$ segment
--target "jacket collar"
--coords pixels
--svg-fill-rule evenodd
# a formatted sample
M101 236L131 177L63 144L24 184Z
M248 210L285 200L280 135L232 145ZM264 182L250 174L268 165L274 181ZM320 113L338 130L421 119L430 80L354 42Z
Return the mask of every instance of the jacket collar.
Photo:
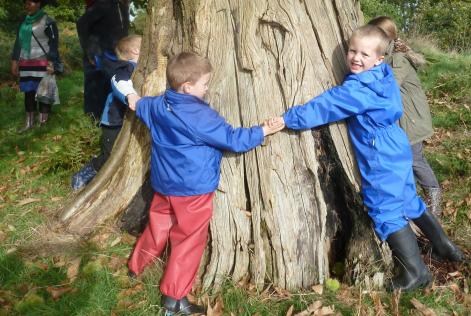
M357 74L349 74L346 79L356 80L368 87L380 96L384 96L389 94L389 84L394 80L394 76L391 67L387 63L383 62L383 63L368 70Z
M203 100L199 99L199 98L189 94L180 93L170 88L166 90L164 95L166 100L171 104L174 105L193 103L204 105L209 105Z

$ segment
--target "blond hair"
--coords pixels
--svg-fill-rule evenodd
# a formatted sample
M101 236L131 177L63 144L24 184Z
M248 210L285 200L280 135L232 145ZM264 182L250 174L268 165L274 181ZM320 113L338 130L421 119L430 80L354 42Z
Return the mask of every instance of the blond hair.
M188 52L182 52L175 56L170 59L167 65L166 73L167 79L169 85L172 89L177 90L186 82L194 83L205 74L210 73L213 69L211 64L208 58L200 56L194 53Z
M130 54L131 49L139 49L140 47L141 42L142 38L140 35L131 35L124 37L119 40L115 48L115 52L119 60L127 60L131 58L132 57Z
M397 27L394 21L390 17L384 16L378 16L368 22L368 25L374 25L380 27L387 35L390 40L394 40L398 38L397 31Z
M377 49L377 53L380 55L385 55L390 42L389 38L385 31L383 31L379 26L371 25L367 24L356 29L350 37L350 41L355 38L360 38L369 37L378 38L379 42Z

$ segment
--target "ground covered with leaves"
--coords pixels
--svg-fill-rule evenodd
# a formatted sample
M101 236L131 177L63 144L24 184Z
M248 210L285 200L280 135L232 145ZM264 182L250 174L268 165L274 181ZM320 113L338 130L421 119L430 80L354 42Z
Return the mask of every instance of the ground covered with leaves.
M70 72L59 79L62 104L55 107L49 123L21 135L16 132L24 123L23 99L14 82L5 81L0 87L0 126L0 315L160 315L158 283L163 267L162 261L148 269L140 279L133 282L127 278L126 261L136 238L122 232L113 224L106 226L91 240L78 244L65 239L57 240L53 230L58 208L72 195L69 187L71 174L76 171L94 154L98 153L99 129L82 114L82 76L80 72ZM457 265L440 263L432 260L428 244L423 242L424 257L434 275L434 284L426 289L403 294L368 289L362 283L351 285L332 279L303 292L293 293L268 285L259 291L246 280L238 284L224 283L219 294L197 292L192 299L208 305L208 315L468 315L471 308L470 284L471 280L471 266L469 262ZM471 141L470 134L471 56L446 54L431 48L424 47L429 64L420 74L429 95L434 119L435 135L427 142L426 153L444 188L444 224L449 234L470 258L471 242ZM53 240L47 244L38 241Z

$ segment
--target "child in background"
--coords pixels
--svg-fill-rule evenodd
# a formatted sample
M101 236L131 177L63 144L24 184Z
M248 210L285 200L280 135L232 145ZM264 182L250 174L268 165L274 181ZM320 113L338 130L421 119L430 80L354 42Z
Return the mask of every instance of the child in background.
M417 69L426 63L423 56L414 52L403 41L398 38L396 25L391 18L384 16L380 16L372 20L367 24L379 26L388 36L391 41L391 43L386 53L385 60L392 68L395 78L399 85L404 109L404 114L399 121L399 124L406 133L408 137L412 148L413 158L413 170L415 178L424 191L426 197L425 201L430 211L437 216L441 216L441 190L437 179L432 169L423 154L423 141L433 135L432 119L427 99L417 75Z
M136 110L136 114L150 130L152 142L151 161L151 182L155 193L149 212L149 224L137 242L128 263L129 275L134 277L142 273L145 267L158 257L164 249L169 238L171 251L160 285L162 296L162 306L167 312L189 315L195 313L204 313L204 307L189 303L186 297L192 287L206 243L209 225L213 209L212 201L219 182L220 174L220 164L223 151L245 152L261 144L266 136L282 129L282 124L272 124L272 128L266 124L249 128L233 128L214 110L203 99L207 92L212 68L208 59L192 53L181 53L169 60L167 67L167 79L169 87L162 96L140 98L135 94L126 95L130 108Z
M334 87L303 105L291 107L282 117L271 120L279 123L285 123L289 129L307 129L347 118L347 124L362 180L362 192L364 202L368 209L368 213L374 223L376 233L382 240L386 240L392 251L398 273L392 279L392 289L410 290L430 283L432 276L422 259L416 237L409 224L409 219L415 222L428 221L429 215L423 202L417 195L412 170L412 155L408 139L404 132L396 123L402 113L402 108L400 92L389 65L383 63L384 55L389 43L387 35L377 26L367 25L357 29L350 37L347 61L351 73L347 75L342 85ZM435 228L440 237L440 241L437 253L441 258L453 261L461 261L463 256L461 252L446 236L437 222Z
M119 100L115 95L123 93L126 94L135 93L134 89L128 90L127 85L136 66L140 53L141 37L137 35L131 35L121 39L117 44L115 50L116 56L109 54L101 60L100 68L111 78L111 84L113 92L109 94L105 104L100 124L102 132L101 141L101 152L99 156L93 158L72 177L71 185L73 190L78 190L90 182L108 159L112 150L114 143L118 136L123 123L124 116L127 110L127 105Z

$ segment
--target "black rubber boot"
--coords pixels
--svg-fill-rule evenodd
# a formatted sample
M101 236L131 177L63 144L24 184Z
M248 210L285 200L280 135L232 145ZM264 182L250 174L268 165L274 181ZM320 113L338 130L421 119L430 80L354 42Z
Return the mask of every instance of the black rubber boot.
M432 255L438 259L444 261L446 260L454 262L459 262L463 261L463 254L459 248L451 241L445 233L439 222L436 218L430 211L426 210L419 218L413 220L413 221L430 241L432 244Z
M206 311L204 307L190 303L186 297L179 300L177 300L168 296L162 295L162 306L166 311L165 315L171 316L172 315L191 315L195 314L204 315Z
M408 224L406 227L390 235L386 240L392 251L397 272L392 281L392 289L400 289L404 291L408 291L420 287L425 287L432 281L432 275L422 260L416 237L410 226Z

